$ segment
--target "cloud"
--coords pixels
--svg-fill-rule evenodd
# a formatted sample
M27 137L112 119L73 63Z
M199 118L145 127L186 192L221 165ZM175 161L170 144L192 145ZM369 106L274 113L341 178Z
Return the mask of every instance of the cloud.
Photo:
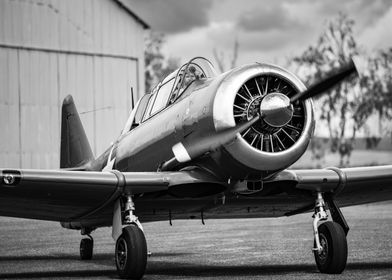
M336 0L332 0L328 1L321 1L317 2L311 1L317 8L318 6L318 11L327 15L335 14L341 11L354 15L359 12L367 15L367 18L376 18L382 16L385 12L385 8L391 6L390 0L375 0L371 1L367 0L348 0L344 1Z
M246 31L265 31L285 29L292 29L299 28L302 26L301 22L294 18L290 15L290 11L286 9L285 3L281 1L273 1L275 2L270 2L266 5L261 5L255 9L254 8L243 13L239 18L237 22L238 27Z
M219 51L225 52L228 57L232 54L234 40L238 37L239 44L238 65L254 61L265 61L283 64L287 57L301 54L309 45L315 44L325 28L325 23L336 18L339 12L347 13L348 17L355 20L354 33L360 45L365 45L367 49L379 46L385 47L392 45L392 39L388 28L392 26L392 1L380 0L331 0L327 1L301 0L294 1L282 0L271 1L263 0L211 0L207 3L198 1L182 5L182 1L189 2L185 0L168 0L160 2L156 0L136 1L148 4L142 4L148 8L149 3L155 3L153 14L162 17L153 19L157 21L172 21L177 23L162 23L161 30L170 28L170 33L166 35L165 53L171 56L178 57L183 61L198 55L206 56L213 60L212 50L215 48ZM181 26L169 27L185 21L189 18L188 23ZM172 8L170 15L163 9ZM164 8L160 6L169 6Z
M335 16L340 12L346 13L349 17L354 19L356 23L356 28L360 30L367 27L367 26L376 22L388 11L392 4L391 0L375 0L371 1L367 0L350 0L342 1L338 0L322 1L317 1L305 0L304 3L309 6L313 5L313 10L314 14L318 15L322 14L326 18L331 18Z
M236 28L234 22L213 22L208 26L194 29L188 32L174 34L167 36L167 42L164 46L163 50L166 55L176 57L181 56L181 62L185 63L189 59L196 56L203 56L209 59L215 64L213 53L213 48L219 52L223 52L227 63L232 57L235 39L239 39L239 49L237 65L240 65L257 61L275 63L279 64L286 63L286 56L301 48L305 49L305 46L298 46L298 42L297 38L308 35L305 33L301 35L294 32L286 33L273 30L262 32L255 31L249 32L242 32ZM307 39L298 40L306 45Z
M183 32L191 30L194 28L208 25L209 20L208 13L212 5L212 2L207 0L164 0L166 1L158 0L123 0L123 2L129 6L129 8L137 14L150 25L152 29L158 31L170 34Z
M313 33L308 31L313 27L306 23L306 20L296 13L292 11L291 4L284 1L265 2L263 5L254 6L242 13L238 18L235 24L235 28L239 34L240 48L243 51L259 52L267 53L276 52L284 50L288 50L297 46L296 42L300 42L309 41L309 35Z
M242 50L257 50L255 49L269 50L273 49L278 50L285 49L290 46L294 44L298 40L299 32L287 32L282 33L281 31L277 30L271 30L267 32L250 32L242 34L240 44Z
M392 6L388 9L387 9L385 14L370 26L363 29L359 37L359 40L361 44L365 45L368 49L372 50L376 50L382 48L390 48L392 45L392 37L388 35L390 34L390 29L392 25Z
M166 43L163 47L163 51L167 56L172 57L181 57L181 63L184 63L190 59L197 56L202 56L206 57L210 59L212 55L212 50L215 45L215 41L210 39L207 34L209 29L208 27L201 27L199 28L195 28L187 32L180 33L170 34L166 37Z

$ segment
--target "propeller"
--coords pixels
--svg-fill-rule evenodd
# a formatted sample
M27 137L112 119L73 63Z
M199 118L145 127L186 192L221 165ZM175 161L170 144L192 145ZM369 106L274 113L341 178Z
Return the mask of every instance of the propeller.
M290 98L283 94L278 92L269 94L261 101L260 108L258 115L246 122L236 126L218 132L214 134L188 140L187 139L174 145L172 149L174 156L173 158L163 163L160 168L160 171L171 170L181 163L187 162L197 158L222 146L235 139L237 133L241 132L252 126L258 120L262 119L270 125L275 127L279 127L288 123L292 117L293 111L292 104L298 100L302 101L316 96L327 91L348 77L352 74L357 72L354 62L352 60L348 63L337 70L331 71L320 81L311 86L306 90L297 94Z
M290 98L283 94L278 92L271 93L264 97L260 106L260 112L261 116L266 123L273 127L281 127L287 124L291 119L293 115L293 108L292 104L298 100L302 101L319 95L329 90L345 79L352 75L354 73L358 73L353 60L349 60L351 61L337 70L336 69L331 71L322 79L308 88L307 90L300 92Z
M320 94L329 90L345 79L349 77L350 75L354 73L358 74L356 67L352 59L351 61L337 70L333 70L328 73L325 78L311 86L306 90L297 94L290 98L290 102L293 103L298 100L303 100L314 97Z

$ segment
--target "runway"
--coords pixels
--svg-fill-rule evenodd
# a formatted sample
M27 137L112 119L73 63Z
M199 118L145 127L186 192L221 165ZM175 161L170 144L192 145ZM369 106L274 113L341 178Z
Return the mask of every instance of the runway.
M313 243L311 214L303 214L288 218L236 220L207 220L206 225L202 225L200 220L174 221L172 228L168 221L144 224L149 249L153 254L149 257L145 279L252 279L256 278L271 279L392 279L392 202L381 204L365 205L342 209L351 229L348 236L349 253L348 264L344 273L338 276L321 274L317 271L311 249ZM79 261L79 248L80 236L79 232L61 228L58 223L0 217L0 278L12 279L35 278L77 279L87 277L91 279L110 279L117 278L114 262L114 242L111 238L111 228L98 229L93 234L95 244L93 261Z

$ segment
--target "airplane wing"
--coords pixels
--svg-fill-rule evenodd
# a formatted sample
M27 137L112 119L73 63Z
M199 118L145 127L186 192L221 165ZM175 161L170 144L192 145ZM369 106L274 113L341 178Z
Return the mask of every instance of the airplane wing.
M227 186L209 174L200 170L167 172L120 172L115 170L108 172L97 172L49 170L0 169L0 215L16 217L60 221L69 228L78 228L84 225L95 226L111 226L114 203L122 193L131 192L140 200L137 208L143 212L143 221L167 219L168 213L161 217L159 212L148 214L156 208L167 208L167 202L174 208L187 205L184 209L189 207L191 203L195 203L195 209L199 209L207 200L197 198L204 197L224 191ZM284 215L291 215L308 211L314 209L313 191L331 192L340 206L347 206L388 200L392 200L392 165L386 166L347 168L340 169L335 168L300 170L285 170L279 173L273 178L263 183L266 192L254 193L256 195L227 197L234 206L238 205L238 210L228 211L223 208L225 218L237 217L244 205L259 208L264 214L258 213L257 216L274 217ZM213 219L215 211L221 210L212 210L213 206L208 216ZM180 213L174 213L176 218L182 217ZM252 213L243 213L250 217ZM163 194L170 194L169 198ZM306 196L298 195L300 192ZM163 207L162 200L166 203Z
M93 217L97 219L96 224L102 224L103 220L109 226L112 219L113 205L120 195L124 193L131 193L137 196L142 194L155 193L165 191L174 195L181 195L186 191L188 196L197 195L206 195L213 189L224 188L210 175L197 170L174 172L121 172L114 170L107 172L70 171L60 170L36 170L14 169L0 169L0 215L6 216L68 222L79 220L88 220L87 217Z
M338 169L334 167L322 169L294 170L286 170L281 172L275 177L267 182L266 185L270 185L276 187L290 186L298 190L309 192L331 192L340 206L348 206L390 200L392 199L392 165L387 165L383 166L345 168Z

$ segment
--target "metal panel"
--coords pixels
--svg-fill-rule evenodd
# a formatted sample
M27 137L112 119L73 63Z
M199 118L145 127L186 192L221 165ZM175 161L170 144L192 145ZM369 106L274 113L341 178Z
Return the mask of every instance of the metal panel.
M27 33L25 34L31 36L28 38L30 38L28 42L33 46L47 45L46 44L45 37L42 35L47 32L48 27L44 26L45 22L45 13L43 9L34 2L30 2L29 5L25 5L25 7L27 11L29 22L23 27L29 29Z
M107 58L96 58L95 61L99 68L100 68L97 72L95 79L97 82L99 79L99 88L97 88L96 101L96 108L101 110L96 112L96 125L97 137L96 141L97 145L97 151L98 153L102 152L105 148L109 146L114 139L115 135L115 131L114 126L117 126L114 122L114 116L113 112L114 106L114 98L116 98L112 91L112 87L108 81L110 78L111 73L108 62L111 59Z
M13 23L17 27L15 34L15 40L18 40L19 38L17 34L21 34L22 36L21 40L24 44L31 45L32 43L32 27L33 23L32 14L31 10L30 3L28 4L21 2L18 1L17 7L12 11L14 12L13 17ZM17 13L20 11L20 14ZM21 31L20 33L20 29L21 27Z
M0 49L0 125L1 136L0 147L0 165L3 166L6 164L11 167L15 167L20 166L20 159L19 148L20 144L19 117L19 98L18 87L19 83L18 78L18 63L17 51L14 50Z
M136 63L132 61L109 58L95 58L94 63L95 68L94 72L95 86L95 100L97 111L95 112L96 118L96 153L103 152L108 146L119 134L125 123L129 109L130 99L129 100L130 82L137 79L132 74L132 69L136 69ZM137 72L133 70L135 74Z
M20 70L19 75L20 79L21 109L21 138L22 166L27 167L42 168L55 167L58 159L59 127L57 84L57 59L55 54L49 54L24 50L19 52Z
M6 2L4 1L0 1L0 38L5 38L6 36L6 30L7 30L6 26L7 22L6 17L7 10L6 10L8 6Z
M49 37L48 43L48 47L50 48L57 49L59 48L59 12L57 8L58 6L58 1L60 0L51 0L48 2L47 11L47 21L49 30L47 36L44 35L44 37ZM45 34L44 31L43 34Z
M133 85L135 93L140 96L143 85L142 63L136 62L143 60L142 44L143 38L143 27L132 17L113 1L77 0L68 1L56 0L0 1L0 132L0 166L34 168L58 168L59 158L61 102L66 95L72 94L79 112L83 113L81 118L95 155L103 151L118 135L127 118L130 107L130 86Z
M21 118L20 122L21 130L21 167L27 167L32 166L32 160L31 149L28 151L26 151L26 142L28 143L27 148L31 146L37 146L37 139L35 131L36 127L35 128L36 123L28 121L33 120L36 116L32 114L31 109L28 105L26 109L26 104L31 104L30 99L29 101L30 95L28 94L33 87L31 79L32 79L30 67L32 58L29 52L19 51L19 67L20 71L19 75L20 83L20 98Z
M93 19L93 41L94 45L93 50L96 52L101 52L102 50L102 40L101 42L102 37L100 35L101 27L101 23L102 25L100 14L101 6L97 1L93 1L92 4L93 16L92 21Z
M49 125L50 115L50 104L48 82L47 84L49 69L49 58L47 54L38 52L20 51L20 68L22 72L20 76L21 86L20 92L21 96L21 138L22 160L22 166L34 166L34 168L44 168L51 165L49 158L50 138L53 134L53 128Z
M1 22L0 31L0 43L9 44L19 46L25 46L73 51L86 51L137 57L139 53L139 47L138 42L143 39L140 35L140 31L143 32L143 26L139 23L114 1L88 1L69 0L65 1L51 0L36 0L32 1L1 1L0 18Z
M7 42L12 42L21 39L23 35L22 31L22 25L23 23L21 18L17 23L16 21L16 17L20 17L23 11L18 8L22 5L20 3L13 1L11 4L8 0L6 3L5 1L4 12L4 39L2 39L2 41Z
M117 26L117 32L122 35L120 37L119 35L117 41L118 45L119 49L120 49L121 53L128 53L129 51L127 48L126 41L127 43L128 37L125 32L127 25L126 18L124 17L118 17L117 20L118 25Z
M68 3L65 1L58 1L58 6L57 8L59 12L58 13L58 30L59 42L58 49L59 49L63 50L68 48L67 44L69 40L69 38L67 38L66 18L63 16L65 12L66 3Z
M95 136L94 127L94 114L92 113L95 109L94 100L94 94L92 90L92 75L93 77L92 59L91 57L81 56L75 56L76 67L74 70L76 77L74 87L75 92L69 93L74 96L75 103L78 109L79 113L82 113L80 117L84 127L89 142L92 142Z
M49 148L46 152L48 157L49 157L48 162L50 163L46 168L52 167L53 168L57 168L59 163L60 155L59 149L60 137L60 125L61 121L59 111L60 113L60 106L58 88L59 79L58 70L58 54L52 54L49 56L48 67L48 76L44 78L48 81L48 88L49 106L50 104L49 111L50 117L48 121L48 124L51 130Z

